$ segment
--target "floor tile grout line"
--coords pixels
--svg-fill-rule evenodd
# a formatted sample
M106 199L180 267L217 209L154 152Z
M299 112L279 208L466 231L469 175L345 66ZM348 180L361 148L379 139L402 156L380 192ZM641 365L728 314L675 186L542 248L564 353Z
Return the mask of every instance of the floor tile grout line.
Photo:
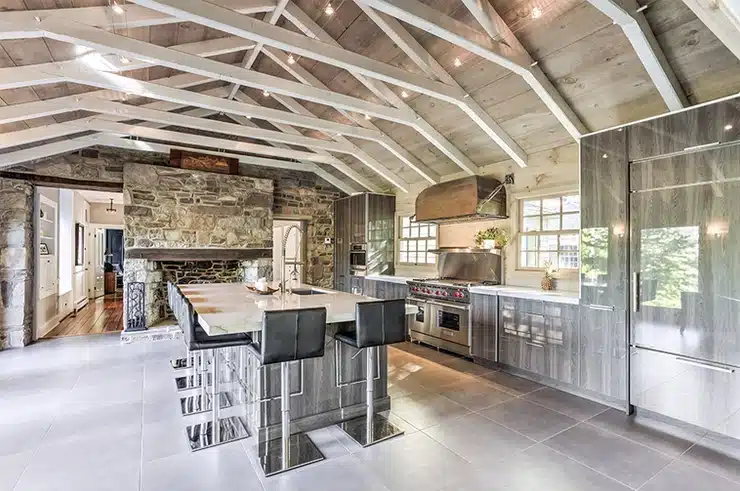
M637 489L615 478L608 475L602 471L598 470L583 462L557 449L551 447L542 442L547 448L585 467L629 489L633 490Z

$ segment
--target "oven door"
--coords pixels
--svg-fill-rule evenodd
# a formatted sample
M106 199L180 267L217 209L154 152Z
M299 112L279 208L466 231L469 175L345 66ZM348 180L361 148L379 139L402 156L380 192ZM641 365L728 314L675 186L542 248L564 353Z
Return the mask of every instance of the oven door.
M409 331L413 331L425 334L430 335L429 308L427 301L414 298L406 298L406 303L414 305L419 309L416 314L407 317L407 323Z
M429 300L430 335L449 342L464 346L470 346L470 305L456 304L434 300Z

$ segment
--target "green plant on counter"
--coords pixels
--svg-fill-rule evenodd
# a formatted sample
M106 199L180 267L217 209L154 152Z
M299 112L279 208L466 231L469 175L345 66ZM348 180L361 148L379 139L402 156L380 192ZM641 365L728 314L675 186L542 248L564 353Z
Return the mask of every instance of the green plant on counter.
M475 236L475 241L476 247L482 247L484 242L484 241L493 240L497 248L504 248L509 242L509 237L506 231L498 227L491 227L477 232Z

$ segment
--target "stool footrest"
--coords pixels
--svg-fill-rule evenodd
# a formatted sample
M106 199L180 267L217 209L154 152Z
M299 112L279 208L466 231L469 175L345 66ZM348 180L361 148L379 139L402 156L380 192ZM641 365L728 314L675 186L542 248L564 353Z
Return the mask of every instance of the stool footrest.
M369 423L366 415L342 422L338 425L347 435L363 447L369 446L405 433L402 430L394 425L383 416L375 413Z
M258 448L259 461L266 477L281 473L295 468L305 466L325 459L323 455L314 443L305 433L297 433L290 435L287 447L287 452L283 452L283 440L278 438L259 443Z
M213 380L211 374L193 374L175 378L175 383L178 391L185 391L203 387L203 382L206 381L205 388L211 387Z
M171 367L175 370L180 370L189 369L193 368L193 365L188 358L178 358L170 360Z
M181 409L183 416L187 416L212 411L213 408L211 395L207 393L201 393L190 396L184 397L180 399ZM226 392L220 392L217 394L220 401L220 408L222 409L231 407L232 405L230 394Z
M213 421L209 421L192 425L186 427L186 434L191 451L197 451L249 437L249 434L242 420L239 417L234 416L226 418L221 418L217 420L218 427L215 427Z

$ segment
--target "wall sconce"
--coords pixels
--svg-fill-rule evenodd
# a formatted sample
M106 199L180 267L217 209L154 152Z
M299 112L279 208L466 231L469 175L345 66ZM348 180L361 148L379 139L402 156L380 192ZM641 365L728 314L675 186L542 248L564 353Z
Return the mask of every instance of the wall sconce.
M613 231L614 235L619 236L617 237L623 238L625 234L625 225L623 224L617 224L613 226Z
M729 231L729 223L725 220L712 222L707 225L707 235L712 236L716 238L726 235Z

